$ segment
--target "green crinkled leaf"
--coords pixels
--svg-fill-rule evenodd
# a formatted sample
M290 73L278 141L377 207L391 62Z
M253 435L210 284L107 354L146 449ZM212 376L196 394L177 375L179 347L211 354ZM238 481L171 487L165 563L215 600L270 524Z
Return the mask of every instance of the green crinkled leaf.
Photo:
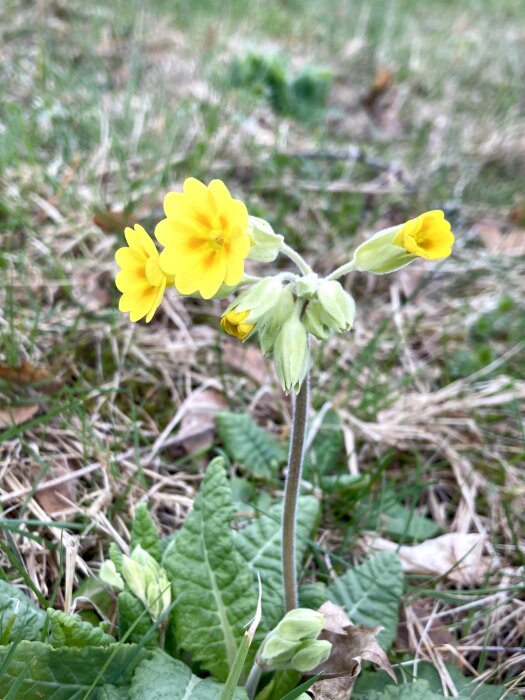
M47 612L50 621L49 630L49 643L54 647L79 647L93 646L100 647L112 644L116 641L112 636L104 632L100 627L96 627L86 621L82 620L80 616L75 614L71 615L59 610L55 610L50 608Z
M4 669L0 681L0 697L5 697L13 685L18 682L16 700L81 700L97 680L97 687L108 685L124 687L130 683L133 671L138 662L145 658L146 652L129 645L113 645L106 647L62 648L56 649L49 645L38 642L21 641L16 647ZM0 648L0 668L12 649L12 645ZM105 666L98 682L97 677Z
M154 521L149 512L146 504L140 504L136 510L131 532L131 549L139 545L153 557L154 559L160 563L162 555L162 550L161 543L158 531Z
M388 650L396 636L399 619L399 604L403 589L404 578L399 558L392 552L382 552L366 561L359 566L350 569L331 584L328 589L331 601L344 607L351 621L356 624L363 624L369 627L380 625L384 627L377 638L382 647Z
M297 687L301 679L301 674L294 670L276 671L272 679L256 697L256 700L282 700L284 695Z
M123 554L122 552L116 543L112 542L109 547L109 559L113 562L118 573L122 575Z
M131 593L127 591L122 591L118 597L119 638L122 639L128 631L134 625L130 635L126 638L126 642L131 643L140 643L148 633L152 636L146 645L148 647L157 647L158 631L150 632L153 625L152 619L141 601ZM137 624L133 625L137 619Z
M221 681L226 680L246 625L254 615L257 603L257 594L251 571L235 547L230 525L233 517L234 506L222 459L218 458L210 463L192 511L187 518L174 543L167 548L163 560L163 564L173 585L175 596L178 601L173 610L173 618L175 625L174 635L180 647L192 653L194 659Z
M299 607L304 607L316 610L329 599L327 586L321 582L315 582L317 583L307 584L300 587L298 592L299 602Z
M364 520L362 527L379 531L398 541L409 542L422 541L437 536L441 531L440 527L430 519L420 515L414 510L401 505L397 500L393 491L388 490L382 494L381 499L371 504L361 503L360 508L363 514Z
M144 660L136 669L130 690L130 700L219 700L224 686L210 679L201 679L192 674L191 669L182 662L171 657L164 653L159 651L150 659ZM247 700L247 696L243 688L238 688L234 696L235 700Z
M304 478L310 481L316 482L324 476L329 475L334 475L341 463L341 456L344 445L344 438L341 426L341 421L337 413L332 410L328 410L325 415L322 423L309 450L305 460L304 471Z
M8 634L9 638L2 641L7 642L14 640L25 639L31 641L39 641L45 618L45 612L37 607L21 590L5 581L0 580L0 638L7 629L8 625L12 625ZM12 622L13 614L16 616Z
M129 700L129 687L118 688L114 686L110 685L104 685L99 691L97 698L97 700Z
M282 533L281 529L282 511L282 502L271 507L267 515L262 515L238 533L235 538L236 547L255 576L260 573L262 585L262 618L260 628L261 632L270 630L278 623L284 614L282 571ZM319 502L312 496L304 496L299 498L297 526L296 563L299 574L306 550L319 516Z
M220 412L216 417L219 436L229 457L242 465L245 471L257 477L265 479L275 479L280 466L286 462L287 456L286 449L271 435L256 424L248 414L242 414L227 412Z
M371 700L440 700L444 696L441 694L437 694L431 691L429 684L426 680L419 680L414 683L395 686L388 686L380 691L372 690L362 699Z

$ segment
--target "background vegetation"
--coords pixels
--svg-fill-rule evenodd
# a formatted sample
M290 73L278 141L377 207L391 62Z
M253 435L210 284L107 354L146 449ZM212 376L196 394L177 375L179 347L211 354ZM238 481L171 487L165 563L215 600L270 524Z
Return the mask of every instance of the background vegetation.
M359 306L354 333L335 338L315 353L312 438L317 440L306 476L314 494L323 501L319 538L310 544L305 581L327 583L389 540L395 549L450 532L460 553L443 569L444 543L423 557L426 567L408 575L403 600L403 620L393 653L432 660L443 677L449 661L466 673L525 695L524 590L525 431L523 427L525 314L525 194L524 16L522 0L352 2L345 0L99 2L4 1L0 13L0 302L0 467L3 577L68 610L74 590L96 601L91 581L112 540L126 550L136 504L146 501L165 536L181 524L192 505L206 463L221 448L228 454L239 513L248 518L255 507L265 511L282 488L279 447L284 451L289 429L289 403L255 345L241 346L217 331L222 302L167 299L152 324L132 324L117 311L113 253L122 243L125 223L139 220L152 233L166 190L178 188L185 177L222 178L253 213L268 218L321 274L346 261L355 244L371 232L433 208L444 208L458 237L453 257L438 266L418 264L390 277L354 276L346 281ZM227 427L214 414L227 410L246 413L278 441L271 473L228 445ZM465 576L449 575L473 549L464 535L477 535L478 555Z

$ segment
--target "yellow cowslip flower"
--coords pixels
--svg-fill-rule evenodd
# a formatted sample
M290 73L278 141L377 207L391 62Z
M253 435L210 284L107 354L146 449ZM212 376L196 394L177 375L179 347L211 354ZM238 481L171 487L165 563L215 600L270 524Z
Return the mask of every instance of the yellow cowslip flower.
M243 202L232 198L226 186L219 180L212 180L207 186L195 178L187 178L184 183L182 193L169 192L164 199L164 210L167 217L156 226L155 237L166 249L160 254L160 264L165 273L175 276L175 287L182 294L189 295L199 292L204 299L212 298L222 285L235 286L240 282L244 274L244 262L250 251L251 243L248 233L248 212Z
M404 247L406 251L424 258L434 260L448 257L451 253L451 249L454 242L454 237L449 223L444 217L444 212L440 210L434 210L425 213L405 223L398 232L394 241L395 245Z
M150 322L162 299L166 287L173 286L173 277L164 273L159 266L159 253L153 241L142 226L136 224L133 229L128 226L125 230L125 236L128 246L117 250L115 256L116 261L121 270L116 277L115 283L122 296L119 303L119 309L123 312L129 312L131 321L134 322L146 317L146 322Z
M244 323L250 312L251 311L244 311L240 312L234 311L229 311L222 316L220 323L221 327L229 334L242 341L245 340L254 328L254 324Z

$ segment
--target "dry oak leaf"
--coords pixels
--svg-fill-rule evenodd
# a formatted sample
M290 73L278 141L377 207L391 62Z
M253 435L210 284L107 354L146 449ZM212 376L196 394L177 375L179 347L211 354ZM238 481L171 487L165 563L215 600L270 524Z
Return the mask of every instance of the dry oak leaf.
M0 363L0 378L8 382L21 386L33 386L41 392L48 393L53 393L57 391L61 388L61 382L55 378L46 370L35 366L24 359L19 366L11 366Z
M375 636L381 631L382 627L367 628L362 625L355 626L348 617L343 608L327 600L319 610L324 616L326 620L325 626L319 637L332 642L332 649L329 659L311 673L323 672L323 679L315 683L311 689L316 700L345 700L350 697L352 687L361 670L362 661L369 661L385 671L396 681L395 675L385 652L379 645Z
M186 399L181 408L184 413L181 420L180 429L177 435L178 439L188 454L192 454L206 450L212 445L215 432L215 417L217 413L227 408L227 402L222 393L212 389L205 389L192 392Z
M449 533L412 546L401 546L389 540L371 535L366 535L364 540L368 548L378 551L395 551L401 560L403 570L408 573L425 574L431 576L444 576L463 585L474 586L484 578L489 564L488 558L483 557L483 550L487 539L485 535L477 533Z
M17 406L2 408L0 408L0 429L20 425L28 421L35 416L39 409L39 405L26 405L22 406Z
M222 346L224 362L228 367L237 372L244 374L260 386L270 383L271 377L267 363L260 349L255 345L245 345L237 343L224 342Z

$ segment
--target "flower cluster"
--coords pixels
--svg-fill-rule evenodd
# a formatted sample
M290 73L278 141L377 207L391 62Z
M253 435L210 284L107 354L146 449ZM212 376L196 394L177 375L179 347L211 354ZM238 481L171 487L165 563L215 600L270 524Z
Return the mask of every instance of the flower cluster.
M116 260L121 269L116 278L116 286L122 293L119 309L129 313L132 321L151 320L167 288L174 287L180 295L222 298L244 287L226 310L219 323L224 330L242 342L256 334L264 355L273 355L279 381L286 392L299 389L307 372L310 359L309 336L325 340L333 334L351 330L355 315L355 302L338 280L351 270L383 274L397 270L419 257L430 260L444 259L450 255L454 237L442 211L429 211L403 224L382 230L357 247L351 260L323 279L313 272L301 256L286 245L282 236L275 233L268 221L249 215L243 202L232 197L222 180L212 180L208 185L189 177L184 183L182 192L169 192L164 199L165 218L155 227L155 238L163 248L162 252L140 225L125 230L127 246L117 250ZM245 261L249 258L266 264L274 260L281 252L297 263L301 274L283 273L257 278L245 275Z

